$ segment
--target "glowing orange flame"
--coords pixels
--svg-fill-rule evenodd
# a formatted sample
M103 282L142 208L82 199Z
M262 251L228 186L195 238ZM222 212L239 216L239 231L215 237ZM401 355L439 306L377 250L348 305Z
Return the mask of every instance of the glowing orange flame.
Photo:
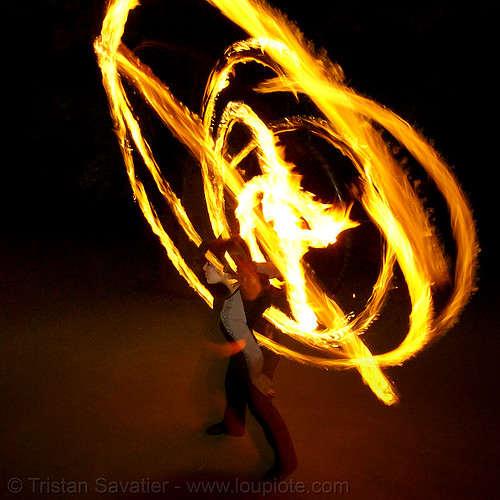
M121 43L128 13L139 4L136 0L115 0L110 3L95 48L117 133L133 192L142 211L178 271L210 306L214 302L210 293L186 263L162 225L134 168L132 147L138 152L186 234L198 247L202 241L179 200L163 177L136 119L122 83L123 77L138 90L178 139L188 147L200 163L203 176L205 198L214 235L227 237L231 234L225 212L225 196L229 194L239 201L236 211L242 237L247 241L256 261L271 260L282 274L292 316L274 307L266 310L265 317L287 335L319 351L319 356L302 355L255 332L258 340L278 353L301 362L336 368L356 368L379 399L388 404L396 403L397 395L380 368L402 363L452 326L473 290L478 249L472 216L463 193L446 165L432 147L404 121L389 110L357 94L345 85L341 67L315 54L299 32L279 13L263 3L246 0L207 0L247 32L251 39L233 44L208 80L202 112L199 117L182 105L162 82ZM286 162L277 144L279 134L307 124L315 134L336 147L353 162L361 180L360 203L386 241L383 262L371 296L362 312L357 316L347 315L336 301L327 296L301 259L310 248L322 248L334 243L339 233L358 225L349 219L350 206L323 204L301 187L301 178L293 172L295 166ZM244 103L229 102L216 126L214 118L217 98L229 84L236 65L250 61L256 62L274 71L276 77L262 82L257 89L260 93L281 92L307 95L320 111L322 118L289 119L286 123L267 125ZM380 136L380 127L388 131L421 165L440 191L448 206L456 248L454 276L449 276L446 258L420 201L402 169ZM378 315L387 294L396 261L407 283L412 308L408 333L400 345L388 353L373 356L359 337ZM227 153L227 137L236 123L245 124L253 138L242 151L232 156ZM250 152L257 152L261 173L245 183L238 166ZM452 293L437 317L434 311L433 287L452 282Z

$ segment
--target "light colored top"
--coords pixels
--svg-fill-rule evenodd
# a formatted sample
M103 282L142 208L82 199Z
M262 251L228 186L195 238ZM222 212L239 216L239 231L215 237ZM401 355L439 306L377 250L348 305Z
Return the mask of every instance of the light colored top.
M263 394L267 395L271 388L271 381L266 375L262 374L263 362L263 355L261 349L258 344L248 325L240 289L236 289L224 302L221 313L221 320L227 332L232 339L238 342L243 341L242 353L244 354L247 364L251 381Z

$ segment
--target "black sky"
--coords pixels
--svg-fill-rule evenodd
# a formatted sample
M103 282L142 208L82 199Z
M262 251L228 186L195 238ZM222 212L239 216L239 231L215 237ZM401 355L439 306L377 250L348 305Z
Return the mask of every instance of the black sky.
M133 226L137 211L131 196L109 115L92 44L99 31L104 11L103 0L44 0L8 5L6 15L10 35L4 49L8 86L4 95L8 132L4 143L2 223L5 235L69 231L68 224L73 222L74 230L98 231L114 220L121 226ZM324 1L292 2L281 0L272 3L284 11L318 47L324 47L332 60L340 63L352 88L394 110L434 142L436 147L454 167L456 175L470 198L479 224L484 258L489 255L489 222L495 192L494 109L496 102L493 85L495 50L493 46L493 1L481 0L471 3L443 0L413 2ZM171 1L143 0L143 6L132 14L125 38L131 49L143 42L158 42L158 50L144 53L155 70L194 111L198 111L206 76L226 46L245 35L202 0ZM176 154L179 146L171 142L172 154Z

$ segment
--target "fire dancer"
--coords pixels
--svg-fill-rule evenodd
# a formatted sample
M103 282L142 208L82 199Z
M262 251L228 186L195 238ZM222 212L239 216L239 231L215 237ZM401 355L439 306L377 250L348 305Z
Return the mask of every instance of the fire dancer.
M268 282L273 272L273 266L253 263L249 250L244 241L237 236L227 240L217 240L208 245L206 255L207 261L203 267L208 284L223 284L229 291L222 304L221 318L224 334L233 347L231 353L225 379L226 407L222 421L207 428L206 432L211 435L226 434L232 436L242 436L245 431L246 410L247 406L263 429L267 440L275 454L275 460L273 465L264 476L265 480L280 480L292 473L297 468L297 460L294 448L284 420L272 402L273 393L271 375L265 368L263 352L251 331L258 321L262 321L262 315L271 303L272 288ZM236 272L232 271L227 261L231 259L236 266Z

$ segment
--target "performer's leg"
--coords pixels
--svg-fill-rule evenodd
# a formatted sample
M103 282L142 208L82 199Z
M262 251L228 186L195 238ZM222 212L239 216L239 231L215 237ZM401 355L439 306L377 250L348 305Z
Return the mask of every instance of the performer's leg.
M230 357L225 379L226 405L223 421L226 427L228 434L236 436L242 436L245 432L247 400L248 374L245 359L243 353L238 353Z
M248 401L248 405L250 410L263 429L267 440L275 453L275 462L273 466L266 475L267 479L281 479L292 473L297 468L297 459L294 447L291 438L284 420L270 399L259 391L255 385L250 384L250 396Z

